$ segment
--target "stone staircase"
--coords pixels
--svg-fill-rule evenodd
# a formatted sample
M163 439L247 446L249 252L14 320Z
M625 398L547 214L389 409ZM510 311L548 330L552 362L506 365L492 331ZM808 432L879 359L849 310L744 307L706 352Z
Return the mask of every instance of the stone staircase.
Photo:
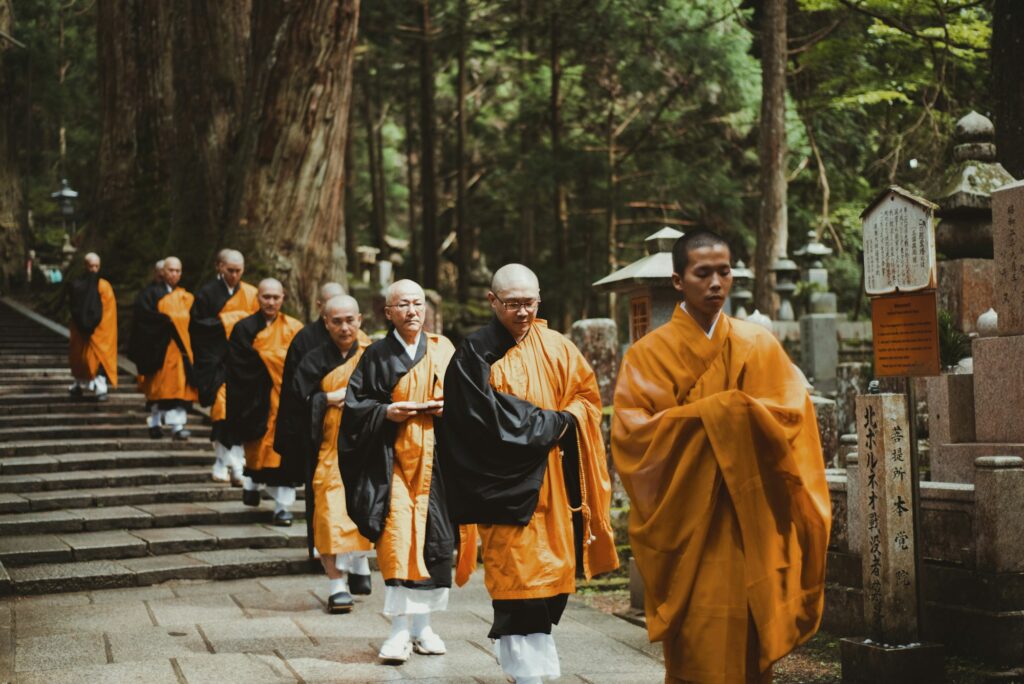
M208 440L210 429L201 413L190 416L191 440L184 442L148 439L143 395L136 391L134 377L122 368L118 388L105 402L70 398L67 390L72 380L66 363L67 339L60 326L23 312L19 305L0 300L0 593L31 594L149 585L171 579L222 579L299 573L314 570L307 557L301 502L295 506L296 524L287 529L271 525L272 504L254 508L242 506L240 489L210 481L213 450Z

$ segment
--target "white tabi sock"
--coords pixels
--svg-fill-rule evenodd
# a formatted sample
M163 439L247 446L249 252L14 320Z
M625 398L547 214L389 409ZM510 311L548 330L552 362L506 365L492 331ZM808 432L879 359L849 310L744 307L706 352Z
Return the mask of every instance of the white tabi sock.
M331 579L329 581L329 592L328 596L332 596L338 593L343 592L348 593L349 589L346 578L342 577L343 578Z
M357 555L350 558L349 566L352 573L362 575L370 575L370 568L367 555Z
M391 631L389 637L391 639L399 637L404 633L408 636L409 630L409 623L408 616L404 615L398 615L391 618Z
M411 634L414 638L418 638L430 625L430 613L423 613L411 616L412 620Z

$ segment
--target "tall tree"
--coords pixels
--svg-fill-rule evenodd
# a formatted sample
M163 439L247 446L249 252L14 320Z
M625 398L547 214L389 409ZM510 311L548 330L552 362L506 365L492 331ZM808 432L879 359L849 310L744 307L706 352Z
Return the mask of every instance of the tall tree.
M0 101L0 286L9 292L12 277L18 269L24 256L24 244L22 228L22 187L9 137L13 122L13 99L5 96ZM5 80L4 53L16 46L13 34L14 18L10 0L0 0L0 92L8 92Z
M244 112L242 149L237 158L238 185L232 196L228 239L251 250L262 264L278 275L305 313L312 307L318 285L325 278L346 282L344 203L345 168L344 161L352 88L352 69L359 9L358 0L310 0L299 3L254 3L252 25L252 64Z
M372 88L372 82L370 68L368 63L370 58L367 54L361 61L359 72L361 81L360 96L363 121L366 135L367 168L369 175L371 194L371 233L374 245L383 253L386 248L385 240L387 232L387 225L383 175L380 146L379 125Z
M471 226L467 223L468 181L468 161L466 155L467 121L466 101L467 95L467 27L469 10L467 0L459 0L458 9L458 38L456 102L457 126L456 159L456 231L458 247L457 256L457 286L459 302L467 302L469 294L469 274L474 243Z
M421 255L423 267L423 287L434 289L438 287L438 265L437 188L435 155L436 145L436 135L433 32L429 0L420 0L420 26L421 32L420 59L420 175L422 232Z
M1015 178L1024 178L1024 88L1020 86L1019 71L1024 61L1024 3L1017 0L995 0L992 21L992 81L995 110L996 145L1000 161Z
M564 163L562 145L562 79L563 67L562 63L561 26L562 19L557 2L553 2L550 17L549 63L551 75L549 120L551 144L551 160L553 176L553 211L557 259L556 263L562 266L558 271L558 291L564 293L569 293L568 269L564 267L569 257L569 228L568 193L562 168ZM555 303L554 318L557 327L563 330L568 330L571 314L569 307L562 297Z
M786 109L787 35L787 0L764 0L761 32L762 95L758 141L758 154L761 170L761 192L755 258L755 307L766 313L772 312L771 264L786 253L788 232L786 158L787 153L785 119Z

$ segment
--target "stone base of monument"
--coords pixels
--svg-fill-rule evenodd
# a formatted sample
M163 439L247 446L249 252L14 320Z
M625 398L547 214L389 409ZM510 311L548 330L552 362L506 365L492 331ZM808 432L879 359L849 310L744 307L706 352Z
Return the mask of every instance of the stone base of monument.
M882 645L862 637L840 639L842 681L847 684L906 684L914 682L940 684L945 681L944 648L941 644L921 643L899 646Z

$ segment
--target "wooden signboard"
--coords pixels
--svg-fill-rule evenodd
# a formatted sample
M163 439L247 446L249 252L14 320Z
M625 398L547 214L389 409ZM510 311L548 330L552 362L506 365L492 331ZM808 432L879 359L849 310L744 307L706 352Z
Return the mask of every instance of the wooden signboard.
M868 296L874 296L936 288L936 264L933 216L936 205L897 186L891 186L877 197L862 214L865 289Z
M871 301L874 356L874 376L879 377L906 376L915 377L940 375L940 362L935 289L921 292L874 297Z

